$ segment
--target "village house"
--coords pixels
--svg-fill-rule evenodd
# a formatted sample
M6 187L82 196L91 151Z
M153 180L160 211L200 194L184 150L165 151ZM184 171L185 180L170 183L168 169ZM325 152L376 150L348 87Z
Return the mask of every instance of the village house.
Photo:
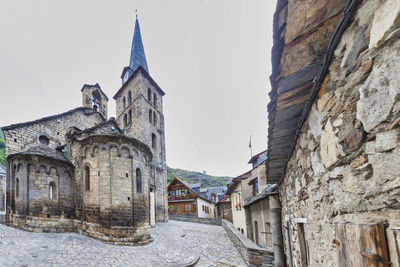
M167 190L168 194L168 212L170 216L183 216L205 218L212 218L212 212L214 207L214 203L210 200L203 196L200 192L201 188L201 184L193 184L191 185L176 177L168 184Z
M247 237L247 232L245 212L243 206L245 201L252 196L252 186L248 185L248 179L251 175L251 170L239 176L234 178L231 183L228 184L228 190L226 194L230 196L231 201L232 219L232 223L235 228L241 233Z
M244 208L245 202L246 202L253 197L257 196L261 191L267 188L267 184L265 163L267 155L267 151L263 151L251 157L248 163L253 165L251 170L233 179L231 183L228 186L228 190L227 195L230 195L231 200L232 214L233 225L243 234L252 240L255 240L253 235L253 226L248 225L252 223L248 217L249 215ZM260 231L265 228L259 227Z
M274 45L272 51L272 67L270 101L268 108L269 115L267 171L268 183L278 185L279 196L270 197L270 209L278 214L282 213L272 225L276 266L399 266L400 260L400 127L400 0L322 0L296 1L278 0L274 18Z
M6 220L8 225L31 231L58 232L79 231L86 235L113 243L133 243L144 244L151 241L150 228L157 222L164 222L168 220L167 209L165 143L163 105L162 98L165 94L149 74L140 31L138 19L136 19L129 66L123 68L122 85L117 91L114 97L116 101L116 118L107 119L108 98L98 84L92 85L85 84L81 89L83 106L63 113L28 122L10 125L2 128L5 137L7 161L6 196ZM0 205L4 198L2 193Z
M232 211L231 200L229 195L225 195L216 203L215 204L215 218L218 219L224 219L232 223L233 222L232 215Z

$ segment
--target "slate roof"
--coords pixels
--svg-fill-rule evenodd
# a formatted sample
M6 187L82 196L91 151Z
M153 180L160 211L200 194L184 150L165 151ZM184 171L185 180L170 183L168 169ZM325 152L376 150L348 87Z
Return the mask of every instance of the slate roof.
M227 187L223 186L221 186L219 187L203 188L201 191L203 196L210 200L210 201L216 202L223 198L224 197L226 192L227 192ZM211 196L213 193L216 197L217 198L213 201Z
M8 156L7 159L11 158L17 155L25 155L40 156L64 162L72 166L74 165L71 162L65 155L61 150L65 147L63 146L59 146L55 147L49 146L42 144L35 146L21 152L16 153Z
M288 0L278 0L274 15L273 28L273 46L271 55L272 65L272 73L270 77L271 86L270 97L270 101L268 105L268 156L266 160L268 183L280 183L285 173L287 163L291 156L295 147L299 133L304 123L321 86L322 82L326 75L335 49L342 35L355 11L359 1L355 0L339 1L331 1L330 10L326 6L324 11L317 15L315 24L305 28L308 32L303 32L293 40L287 44L285 42L286 12L284 12L288 5ZM318 27L322 27L327 20L339 14L341 10L343 12L332 33L330 39L328 30L324 29L324 33L328 37L320 38L315 37L311 40L317 40L315 45L322 47L326 47L326 52L321 55L317 55L309 61L304 60L302 68L299 70L286 76L281 76L281 62L286 62L281 57L285 47L285 57L290 53L295 54L300 52L291 48L293 43L301 40L315 32ZM304 43L306 47L310 43Z
M265 150L251 157L251 158L248 163L253 165L253 168L255 168L259 166L261 164L267 159L267 150Z
M83 134L92 135L100 135L117 136L121 136L126 137L123 133L123 132L119 127L117 123L113 117L112 117L107 121L99 124L94 126L95 127L88 128L80 132Z
M269 195L273 194L277 192L278 185L276 184L268 184L267 188L266 188L260 193L245 201L244 205L243 206L245 207L250 205L260 200L264 199Z
M105 122L105 120L102 114L98 112L91 108L85 107L79 107L62 113L55 115L46 117L32 121L25 122L11 125L3 127L2 128L3 131L8 130L14 129L20 127L26 126L31 124L35 124L37 123L55 119L59 118L72 113L80 111L84 111L86 113L84 114L89 114L96 113L100 115L103 119Z
M239 183L239 182L248 178L251 176L251 170L247 172L232 179L232 182L228 184L227 188L228 188L226 195L231 195L236 187Z
M133 72L140 66L142 66L149 74L149 72L145 55L144 48L142 40L140 28L138 18L136 17L134 33L132 44L130 60L130 62L129 66Z

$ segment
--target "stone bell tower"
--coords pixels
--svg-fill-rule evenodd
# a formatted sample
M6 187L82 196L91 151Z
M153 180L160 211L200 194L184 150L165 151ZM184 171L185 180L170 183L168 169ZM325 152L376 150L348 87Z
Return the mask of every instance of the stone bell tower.
M118 124L127 136L137 139L147 145L151 150L153 155L153 159L149 166L150 178L150 191L155 193L155 216L157 221L166 221L168 217L167 204L167 191L166 193L167 181L166 173L167 169L165 150L164 118L163 109L163 97L165 93L158 85L150 75L144 51L139 22L136 16L135 27L131 50L130 63L124 68L121 76L122 80L122 86L115 95L116 105L116 117Z
M94 85L85 84L81 89L82 95L82 103L83 107L87 107L96 109L96 110L102 114L105 119L107 119L108 107L108 100L109 100L105 93L102 91L98 83Z

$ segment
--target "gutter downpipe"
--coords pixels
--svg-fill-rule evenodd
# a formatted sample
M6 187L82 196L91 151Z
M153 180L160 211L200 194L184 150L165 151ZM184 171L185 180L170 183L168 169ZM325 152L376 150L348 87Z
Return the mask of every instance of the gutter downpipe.
M279 193L269 195L269 201L271 213L271 228L273 237L274 247L273 246L274 252L274 262L276 267L285 267L285 260L283 244L282 226L281 213L281 205L279 197Z

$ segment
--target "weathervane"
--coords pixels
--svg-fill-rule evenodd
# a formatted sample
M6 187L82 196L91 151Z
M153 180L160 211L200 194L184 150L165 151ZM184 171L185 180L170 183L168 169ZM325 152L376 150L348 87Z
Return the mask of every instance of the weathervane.
M137 18L138 17L137 13L137 9L135 9L136 17Z

